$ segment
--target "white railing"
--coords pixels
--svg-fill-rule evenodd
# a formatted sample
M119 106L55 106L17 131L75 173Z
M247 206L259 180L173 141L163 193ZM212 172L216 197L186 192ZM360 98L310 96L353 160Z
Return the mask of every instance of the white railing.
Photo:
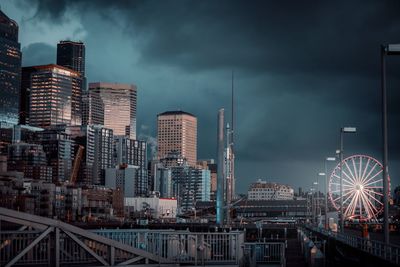
M358 249L368 253L372 255L386 260L392 263L396 264L400 264L400 246L394 245L392 244L388 245L383 242L368 239L359 237L353 235L349 235L333 232L325 229L314 227L306 227L306 229L323 234L324 235L332 237L341 242L350 246Z

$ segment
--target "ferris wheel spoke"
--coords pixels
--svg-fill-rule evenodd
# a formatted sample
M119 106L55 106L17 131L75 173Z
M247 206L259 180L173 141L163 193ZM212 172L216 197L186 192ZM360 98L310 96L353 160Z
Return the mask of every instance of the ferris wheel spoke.
M353 187L353 185L345 184L343 184L343 187ZM340 183L332 183L332 182L329 184L334 185L340 186Z
M376 180L368 183L369 184L364 184L364 187L366 187L372 184L373 184L383 181L383 179L378 179L380 180Z
M350 198L354 196L354 194L349 196L343 201L343 204L345 204Z
M359 169L358 174L359 181L361 182L362 176L362 165L363 157L360 157Z
M354 158L352 158L353 167L354 171L354 176L356 181L358 182L360 181L359 178L359 174L358 174Z
M370 170L367 175L362 181L363 182L367 181L368 178L369 180L369 177L375 169L378 164L379 163L375 163L374 165Z
M383 196L383 194L379 192L377 192L373 190L371 190L364 188L364 190L369 191L367 192L373 193L377 195Z
M343 194L343 198L344 197L353 192L354 191L348 191L348 192ZM333 202L335 202L340 199L340 196L334 199L333 198Z
M364 168L364 169L363 173L361 177L361 181L362 183L365 177L365 175L367 171L369 164L371 160L369 157L368 160Z
M380 204L383 205L383 203L379 200L373 196L373 195L366 191L364 191L365 193L366 194L370 197L376 201Z
M369 218L370 218L373 213L371 210L371 208L369 206L368 202L366 202L366 198L365 198L364 194L361 194L362 205L363 205L366 215L365 217L368 219Z
M378 210L368 198L367 196L364 196L365 202L366 202L368 207L370 211L369 219L370 218L374 217L373 218L377 219L376 216L376 215L379 211Z
M350 202L349 207L348 205L344 213L345 215L349 214L348 212L351 208L355 202L357 198L357 194L355 197L354 196Z
M366 185L371 181L377 176L384 171L383 170L382 168L381 170L380 170L367 180L362 183L365 185Z
M353 174L347 162L345 162L346 167L348 170L350 174L351 178L350 178L348 174L343 170L343 173L350 179L348 180L352 180L355 184L356 182L356 178Z

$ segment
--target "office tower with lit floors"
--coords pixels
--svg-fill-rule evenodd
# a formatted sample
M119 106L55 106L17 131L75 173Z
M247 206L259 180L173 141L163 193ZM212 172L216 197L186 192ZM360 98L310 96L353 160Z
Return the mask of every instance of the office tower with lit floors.
M197 160L197 118L192 114L182 111L167 111L157 115L158 123L158 131L157 135L158 147L158 159L164 159L170 152L178 153L187 160L188 164L192 166L196 166Z
M14 124L18 124L19 112L18 108L20 99L21 67L21 57L20 44L18 41L18 26L16 22L12 20L0 10L0 122Z
M113 83L98 82L98 83L89 83L89 90L83 99L83 124L99 124L105 127L113 130L114 136L129 136L130 139L136 139L136 112L137 90L136 85Z
M40 127L47 127L57 125L81 125L81 110L80 106L81 99L82 79L79 73L67 68L53 64L39 66L25 67L22 68L21 101L20 112L21 114L20 123Z

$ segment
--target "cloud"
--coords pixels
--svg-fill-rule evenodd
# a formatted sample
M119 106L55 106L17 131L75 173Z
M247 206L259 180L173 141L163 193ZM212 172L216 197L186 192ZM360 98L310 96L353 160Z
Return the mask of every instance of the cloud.
M237 115L236 144L238 174L240 183L249 182L257 176L272 176L298 182L310 177L321 164L321 160L337 148L339 128L345 125L358 126L358 134L345 139L348 152L365 152L379 158L381 153L380 102L380 44L400 42L400 1L394 1L233 1L193 1L63 0L59 1L41 0L18 0L20 4L35 10L33 19L62 25L73 19L81 22L87 49L88 74L97 79L138 82L139 124L144 124L142 138L155 137L155 114L168 109L182 109L197 114L199 124L199 158L215 157L216 115L218 108L225 107L229 118L230 73L233 68L236 74ZM400 129L400 107L397 103L400 97L398 72L400 68L400 61L390 57L388 64L390 160L400 160L400 143L396 139ZM40 54L49 52L49 46L30 50L24 49L24 59L39 63L54 56ZM277 170L277 162L284 162L285 169ZM298 167L304 162L308 169ZM399 169L392 177L400 176ZM291 170L289 162L296 162Z
M29 45L22 48L22 66L44 65L45 64L55 63L56 61L56 49L55 47L45 43L34 43Z

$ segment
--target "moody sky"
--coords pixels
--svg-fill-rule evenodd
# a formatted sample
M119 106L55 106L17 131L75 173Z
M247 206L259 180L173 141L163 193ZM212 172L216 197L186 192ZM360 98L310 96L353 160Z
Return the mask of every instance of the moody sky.
M345 154L364 153L381 159L380 88L380 43L400 43L400 1L266 1L182 0L178 1L80 0L2 0L1 9L19 24L24 66L38 64L55 63L55 51L57 42L62 39L81 40L86 44L88 82L101 81L131 83L138 85L138 131L142 138L156 137L156 114L167 110L182 109L198 116L198 158L216 158L216 121L218 108L230 109L231 70L235 71L236 107L236 166L238 191L245 192L249 183L259 178L280 182L309 189L318 172L323 170L324 157L333 155L338 146L340 126L357 126L358 134L345 136ZM390 171L392 186L400 184L400 103L399 79L400 58L390 57L388 61Z

